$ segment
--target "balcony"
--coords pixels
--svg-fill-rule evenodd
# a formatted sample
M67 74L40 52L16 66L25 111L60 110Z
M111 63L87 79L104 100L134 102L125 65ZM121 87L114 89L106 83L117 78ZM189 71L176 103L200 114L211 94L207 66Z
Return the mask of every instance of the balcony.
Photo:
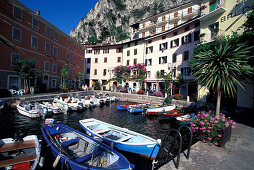
M170 16L169 22L174 22L178 20L180 20L180 15L178 13L173 15L175 16L171 18Z
M199 14L199 10L197 9L189 8L191 9L184 10L182 16L182 18L189 18Z
M161 25L165 25L168 21L168 19L166 17L160 20L159 19L157 23L159 27L160 24Z
M215 3L211 4L209 4L209 11L206 11L208 12L202 14L200 19L203 20L207 20L214 17L215 16L223 13L227 10L224 7L224 0L217 0Z
M140 32L146 30L152 29L156 28L156 24L158 24L156 22L152 22L146 25L145 26L145 27L139 29Z

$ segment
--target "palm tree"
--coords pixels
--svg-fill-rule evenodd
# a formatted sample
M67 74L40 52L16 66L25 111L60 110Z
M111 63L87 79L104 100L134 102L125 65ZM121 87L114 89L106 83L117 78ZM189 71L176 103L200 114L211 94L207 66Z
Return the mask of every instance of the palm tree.
M62 82L63 86L62 88L65 88L65 79L69 76L70 72L70 70L68 66L66 65L64 65L61 70L61 75L63 78L63 84Z
M77 73L77 78L79 82L79 88L81 84L81 79L83 78L83 74L80 72Z
M216 115L218 115L220 111L221 97L221 92L230 96L235 97L237 90L237 85L244 89L243 84L243 80L247 79L254 71L250 64L248 60L253 59L253 56L250 51L252 47L248 47L244 44L240 42L238 36L234 35L230 37L221 37L210 43L202 44L195 49L190 66L191 66L193 75L195 75L200 82L208 88L212 88L217 92L217 96Z

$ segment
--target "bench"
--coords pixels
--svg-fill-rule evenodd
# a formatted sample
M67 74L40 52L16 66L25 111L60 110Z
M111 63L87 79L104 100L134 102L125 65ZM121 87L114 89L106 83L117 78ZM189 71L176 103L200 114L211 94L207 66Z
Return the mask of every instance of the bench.
M128 140L134 136L127 136L122 138L118 140L116 141L118 142L122 142Z
M110 129L103 129L105 130L100 129L96 131L96 133L101 134L107 132L112 130Z
M76 162L81 163L81 162L90 160L92 157L95 157L102 153L102 150L96 150L96 151L91 153L79 158L75 159Z
M0 161L0 167L11 165L25 162L31 161L36 159L37 157L37 155L30 155L32 156L28 156L16 158L6 160Z
M61 145L65 147L66 146L68 146L74 144L78 142L78 138L74 138L76 139L72 139L67 141L62 142Z

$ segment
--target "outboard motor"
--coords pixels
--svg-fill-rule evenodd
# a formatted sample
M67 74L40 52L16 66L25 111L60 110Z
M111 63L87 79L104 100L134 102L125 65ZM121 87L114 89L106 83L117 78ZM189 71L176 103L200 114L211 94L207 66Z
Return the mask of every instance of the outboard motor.
M21 130L19 130L15 133L14 134L14 138L13 138L15 142L23 142L24 134Z

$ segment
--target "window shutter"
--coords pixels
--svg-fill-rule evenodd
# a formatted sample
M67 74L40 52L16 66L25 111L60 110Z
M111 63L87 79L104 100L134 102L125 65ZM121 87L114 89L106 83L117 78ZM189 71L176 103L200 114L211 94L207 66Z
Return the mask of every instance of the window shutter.
M182 38L182 46L185 42L184 41L184 35Z
M173 41L171 41L170 49L171 48L173 47Z
M161 43L159 49L161 52Z
M145 64L147 67L147 59L145 59Z
M151 48L151 54L153 51L153 45Z
M165 45L165 49L167 49L168 42L166 42Z
M146 47L146 54L148 54L148 47Z
M187 35L189 36L189 42L193 41L192 40L192 34Z
M179 46L179 37L176 41L177 46Z
M167 56L165 56L165 63L167 63Z
M159 64L161 64L161 56L159 59Z

